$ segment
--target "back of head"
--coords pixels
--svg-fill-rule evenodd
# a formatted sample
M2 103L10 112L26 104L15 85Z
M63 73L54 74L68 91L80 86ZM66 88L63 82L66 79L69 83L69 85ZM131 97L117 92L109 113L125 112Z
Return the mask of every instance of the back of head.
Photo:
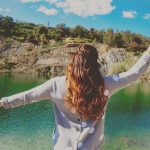
M98 57L97 49L90 45L86 44L81 46L80 46L78 50L73 56L70 63L66 68L66 69L67 91L64 98L65 106L73 112L79 115L81 118L86 119L93 119L95 120L101 118L102 115L104 110L104 107L106 103L108 98L104 95L104 81L102 76L100 72L100 65L97 61Z

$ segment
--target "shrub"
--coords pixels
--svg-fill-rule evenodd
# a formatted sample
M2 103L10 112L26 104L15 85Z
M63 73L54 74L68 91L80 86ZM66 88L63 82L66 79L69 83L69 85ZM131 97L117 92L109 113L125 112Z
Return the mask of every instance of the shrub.
M123 72L127 70L127 64L124 62L120 63L115 63L110 66L108 73L109 75L116 74Z

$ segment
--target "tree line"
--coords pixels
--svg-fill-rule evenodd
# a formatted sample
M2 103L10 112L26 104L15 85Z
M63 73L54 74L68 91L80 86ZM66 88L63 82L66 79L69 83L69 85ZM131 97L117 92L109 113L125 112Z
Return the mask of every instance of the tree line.
M107 29L100 29L100 30L92 28L88 29L80 25L76 25L75 27L69 27L65 24L64 23L56 25L55 27L51 27L42 25L37 25L33 23L31 23L16 21L11 17L7 16L5 17L0 15L0 38L7 39L5 38L9 38L22 42L30 42L34 44L40 44L42 43L44 45L48 44L51 39L53 39L56 41L60 42L67 38L73 38L88 39L94 42L102 43L108 45L109 47L120 48L126 48L127 50L136 51L141 51L146 49L150 43L150 37L147 37L140 34L134 33L130 31L115 31L111 28Z

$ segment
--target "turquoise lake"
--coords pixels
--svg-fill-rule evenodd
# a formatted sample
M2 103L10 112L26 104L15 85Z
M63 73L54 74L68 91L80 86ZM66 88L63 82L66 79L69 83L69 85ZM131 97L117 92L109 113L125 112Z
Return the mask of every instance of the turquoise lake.
M107 110L105 122L105 143L103 146L102 150L150 150L150 82L145 82L139 81L128 87L123 89L116 93L110 98ZM51 135L53 130L54 122L54 117L52 104L49 100L44 100L39 102L30 104L25 106L21 106L13 109L8 109L0 108L0 150L51 150ZM0 73L0 98L5 96L9 96L32 88L41 84L49 78L39 76L24 74L4 74Z

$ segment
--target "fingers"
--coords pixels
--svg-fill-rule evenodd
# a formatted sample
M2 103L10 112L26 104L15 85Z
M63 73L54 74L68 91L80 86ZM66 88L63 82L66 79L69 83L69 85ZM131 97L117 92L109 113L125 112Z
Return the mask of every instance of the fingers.
M147 50L150 54L150 44Z
M0 101L0 107L4 106L3 105L1 98Z

